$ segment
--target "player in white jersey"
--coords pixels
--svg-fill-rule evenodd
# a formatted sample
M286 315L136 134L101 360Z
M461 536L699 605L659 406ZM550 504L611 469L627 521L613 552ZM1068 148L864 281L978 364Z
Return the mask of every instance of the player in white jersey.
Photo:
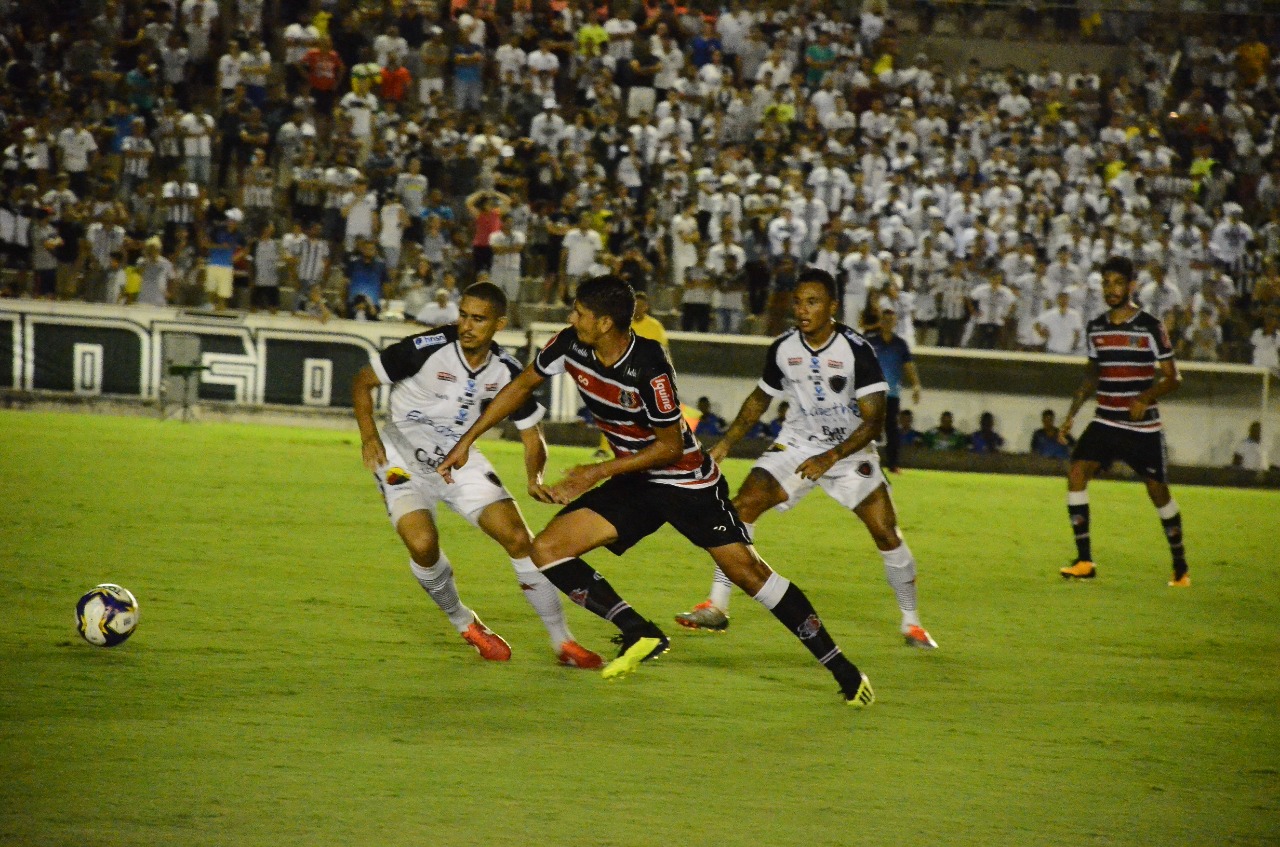
M524 595L545 624L560 663L581 668L600 668L601 657L577 644L566 625L558 591L531 561L532 535L512 497L486 458L478 453L449 486L433 471L491 400L522 368L492 340L506 324L507 297L490 282L469 286L460 301L458 324L410 336L387 348L360 371L353 384L354 413L360 428L364 464L374 473L391 521L411 554L411 572L467 642L487 660L509 660L511 648L459 599L450 561L441 549L434 514L441 501L503 546L510 558ZM546 409L532 400L510 417L521 432L530 487L540 487L547 449L539 425ZM379 434L373 415L372 391L380 385L391 386L388 421Z
M775 396L784 395L791 408L775 441L758 460L732 502L752 536L755 521L771 508L787 512L817 485L863 521L881 553L887 579L896 596L902 617L900 629L908 645L930 650L938 646L921 625L917 610L915 559L897 527L896 513L874 444L883 428L888 386L872 346L856 331L834 320L839 309L835 280L828 272L810 268L801 274L793 294L796 328L777 338L769 349L762 378L723 437L709 452L717 462L762 418ZM708 600L675 617L678 623L690 629L722 631L729 627L728 607L732 583L717 569Z

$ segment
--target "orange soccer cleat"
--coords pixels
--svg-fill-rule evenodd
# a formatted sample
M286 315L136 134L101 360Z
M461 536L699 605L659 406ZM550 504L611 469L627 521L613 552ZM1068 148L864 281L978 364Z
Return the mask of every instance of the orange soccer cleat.
M481 657L490 661L508 661L511 657L511 648L503 639L491 630L476 616L466 630L461 633L463 639L477 650Z
M601 668L604 664L601 656L583 647L575 641L565 641L560 646L558 654L558 660L560 664L570 667L592 670Z

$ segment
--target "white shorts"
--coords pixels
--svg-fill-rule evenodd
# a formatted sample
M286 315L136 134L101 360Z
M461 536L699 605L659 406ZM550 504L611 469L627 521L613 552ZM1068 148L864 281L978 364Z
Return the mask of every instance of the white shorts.
M819 444L800 446L775 441L757 461L753 468L765 471L778 482L788 496L787 500L775 507L779 511L786 511L794 507L817 485L839 504L850 510L855 508L881 485L886 483L878 456L865 454L846 457L838 462L824 475L816 481L803 478L795 472L806 460L825 451L829 447Z
M453 484L446 483L434 470L443 456L425 448L418 451L420 458L407 458L384 437L388 464L375 471L375 477L393 524L410 511L427 510L435 517L437 504L442 502L473 525L477 526L480 513L492 503L513 499L498 477L492 465L478 450L471 449L466 465L452 471Z

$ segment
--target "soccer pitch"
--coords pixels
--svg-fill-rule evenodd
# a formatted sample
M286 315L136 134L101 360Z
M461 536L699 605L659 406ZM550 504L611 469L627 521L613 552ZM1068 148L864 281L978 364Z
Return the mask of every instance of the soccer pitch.
M520 845L1273 845L1280 842L1280 582L1276 541L1280 494L1179 487L1194 587L1167 589L1169 551L1140 485L1101 482L1091 487L1098 580L1065 585L1056 574L1073 550L1060 479L911 472L893 480L904 529L920 563L921 615L942 649L931 654L904 648L880 559L860 525L817 491L793 513L762 518L756 532L764 557L806 590L841 646L871 677L879 702L862 712L844 707L830 678L768 613L738 593L726 636L679 631L670 616L705 597L710 560L667 528L620 560L601 550L590 557L622 594L672 634L672 652L618 683L558 666L500 548L451 514L442 513L443 547L454 562L463 599L513 645L512 662L488 665L463 643L412 578L351 432L0 412L0 473L6 493L0 527L0 845L28 845ZM75 599L101 581L120 582L139 598L142 623L129 643L109 651L84 644L73 629ZM554 513L525 496L518 444L482 442L536 530ZM570 624L583 644L605 653L613 628L570 605ZM587 459L587 450L551 447L552 472ZM732 460L725 468L735 486L750 465Z

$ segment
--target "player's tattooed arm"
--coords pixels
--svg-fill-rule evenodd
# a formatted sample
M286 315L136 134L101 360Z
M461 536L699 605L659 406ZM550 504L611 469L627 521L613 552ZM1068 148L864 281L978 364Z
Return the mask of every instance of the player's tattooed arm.
M1098 362L1091 358L1088 363L1086 375L1080 386L1073 395L1071 406L1059 429L1058 438L1061 443L1066 444L1073 425L1075 416L1081 408L1095 392L1098 384L1099 376Z
M849 434L845 440L829 449L808 459L798 467L796 473L806 479L817 480L830 470L838 461L863 449L879 436L883 430L887 404L887 392L879 391L859 398L858 402L862 423Z
M362 459L366 467L372 472L387 463L385 449L376 426L372 396L372 391L380 385L380 380L371 367L367 365L358 372L353 382L352 388L353 410L360 431Z
M761 418L771 405L772 397L757 386L744 402L735 419L720 440L710 451L711 458L718 463L726 457L733 445L743 438Z

